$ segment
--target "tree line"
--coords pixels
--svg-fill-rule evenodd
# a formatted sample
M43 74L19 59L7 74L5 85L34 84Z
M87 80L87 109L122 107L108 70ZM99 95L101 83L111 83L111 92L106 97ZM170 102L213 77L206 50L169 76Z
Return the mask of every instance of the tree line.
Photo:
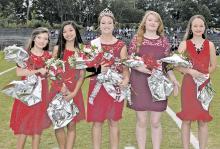
M54 28L62 22L66 20L73 20L82 26L87 26L96 25L98 16L101 10L108 7L112 10L115 16L117 21L121 23L139 23L143 16L146 10L153 10L158 12L162 17L166 26L175 28L179 26L185 27L186 24L190 17L195 14L199 14L203 15L206 19L210 27L219 27L220 21L220 0L125 0L59 0L10 0L12 1L4 0L0 0L0 27L34 27L37 25L42 25Z

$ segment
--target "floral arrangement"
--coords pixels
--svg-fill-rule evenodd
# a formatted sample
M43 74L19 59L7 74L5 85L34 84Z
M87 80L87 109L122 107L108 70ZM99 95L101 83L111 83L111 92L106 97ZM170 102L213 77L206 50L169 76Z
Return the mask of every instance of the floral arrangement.
M95 46L94 45L90 47L91 48L85 46L81 44L80 47L79 53L70 57L69 56L68 62L70 65L70 66L75 68L76 69L84 69L88 67L96 67L102 63L107 65L108 66L112 65L114 62L114 58L113 54L109 51L105 51L105 50L101 48L101 49Z
M65 72L65 66L63 61L59 59L51 58L49 59L45 62L46 66L49 71L48 74L49 72L49 76L51 80L58 80L56 79L60 80L61 79L61 75Z

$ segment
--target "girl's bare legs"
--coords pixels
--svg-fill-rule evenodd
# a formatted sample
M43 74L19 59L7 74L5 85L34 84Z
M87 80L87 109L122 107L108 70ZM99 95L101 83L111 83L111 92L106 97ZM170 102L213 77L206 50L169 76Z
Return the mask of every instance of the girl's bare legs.
M61 129L56 129L55 131L55 135L60 149L65 149L66 140L66 136L64 128L59 128Z
M109 126L110 143L111 149L118 149L119 147L119 125L118 127L119 123L118 121L109 120L108 122Z
M39 149L40 141L40 139L41 135L33 135L32 138L32 149Z
M93 149L101 149L102 134L102 127L103 123L99 122L94 122L92 128L92 135Z
M27 136L23 134L19 134L18 136L17 134L17 140L16 149L23 149L26 141Z
M155 112L151 111L150 121L151 123L151 133L152 139L153 149L160 149L160 147L162 140L162 129L161 125L160 120L162 113L163 112Z
M185 149L189 149L190 141L190 135L191 121L183 121L182 124L181 128L182 134L182 138L183 148Z
M147 111L136 111L136 122L137 120L136 125L136 138L138 146L138 149L145 149L146 147L146 137L147 133L145 132L147 132L146 127L147 129Z
M67 127L67 132L66 145L66 149L72 149L74 145L76 136L76 124L73 122L72 122L68 124Z
M203 121L198 121L198 133L199 145L200 149L205 149L207 145L208 139L208 123Z

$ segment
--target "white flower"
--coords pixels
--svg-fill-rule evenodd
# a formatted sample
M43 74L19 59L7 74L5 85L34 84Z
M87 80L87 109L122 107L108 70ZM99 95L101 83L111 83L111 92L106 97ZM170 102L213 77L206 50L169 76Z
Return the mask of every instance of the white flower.
M92 50L89 48L85 48L82 50L86 53L91 53Z

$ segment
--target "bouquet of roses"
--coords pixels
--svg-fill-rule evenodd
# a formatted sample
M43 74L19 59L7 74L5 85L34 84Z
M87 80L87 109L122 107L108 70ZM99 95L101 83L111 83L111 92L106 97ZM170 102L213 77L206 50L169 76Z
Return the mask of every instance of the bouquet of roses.
M182 54L178 53L175 53L171 56L160 59L161 62L164 62L169 64L170 66L168 67L175 67L179 66L181 67L192 68L192 64L189 59L187 54L186 52Z
M64 99L62 94L60 93L58 93L53 99L50 103L47 109L47 111L48 115L52 122L54 126L54 129L58 129L64 127L71 122L74 117L79 113L79 110L73 102L73 100L69 101L69 102Z
M80 48L78 54L76 54L68 58L68 62L70 66L75 68L76 69L84 69L88 67L91 67L97 64L99 60L100 58L101 60L102 55L100 55L98 50L95 46L91 46L91 48L85 46L81 44L79 46Z
M13 61L17 63L18 66L22 68L26 68L26 63L24 63L28 60L29 56L29 55L26 50L25 50L21 47L19 47L15 45L11 46L9 46L4 48L5 59L9 61Z
M136 53L132 53L128 58L124 59L121 61L123 65L124 65L130 68L134 68L137 67L145 65L144 64L143 59L135 54Z
M49 76L51 80L55 80L59 79L60 81L62 73L66 72L65 71L65 66L63 61L59 59L51 58L49 59L45 62L46 64L46 66L49 71Z

